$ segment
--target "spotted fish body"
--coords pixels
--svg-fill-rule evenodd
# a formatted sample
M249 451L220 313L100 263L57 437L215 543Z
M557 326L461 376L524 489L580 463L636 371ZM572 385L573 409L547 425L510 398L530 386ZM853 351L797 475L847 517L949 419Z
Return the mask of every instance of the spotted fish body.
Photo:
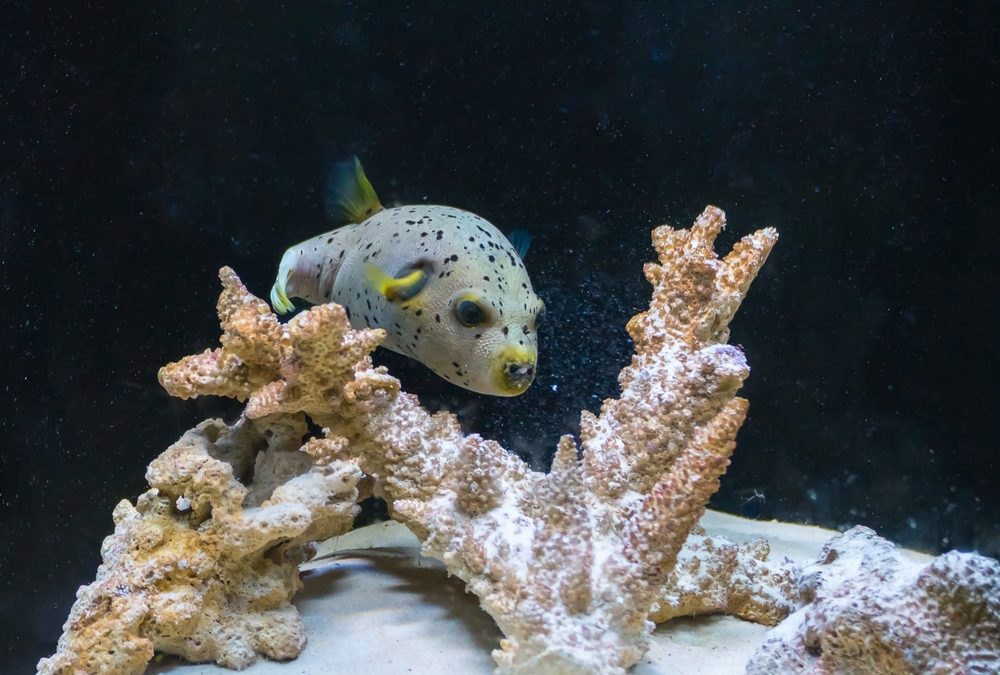
M377 210L367 218L315 237L288 249L282 259L271 300L277 308L294 296L315 304L334 301L344 307L353 326L385 329L385 347L418 360L449 382L477 392L510 397L524 392L533 380L537 359L537 323L545 305L534 292L522 259L506 236L480 216L449 206L417 205ZM470 302L479 307L481 321L469 326L462 322ZM391 292L397 279L419 278L419 283L402 284L403 291Z

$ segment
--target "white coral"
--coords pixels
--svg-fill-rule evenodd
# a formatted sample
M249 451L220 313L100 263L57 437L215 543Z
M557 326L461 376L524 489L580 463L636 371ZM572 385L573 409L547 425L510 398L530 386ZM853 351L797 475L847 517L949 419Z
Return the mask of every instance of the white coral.
M953 551L928 561L915 561L868 528L857 526L826 543L816 562L801 569L800 592L807 603L772 631L747 664L747 675L769 675L773 673L922 673L938 675L953 673L1000 673L1000 562L980 555Z

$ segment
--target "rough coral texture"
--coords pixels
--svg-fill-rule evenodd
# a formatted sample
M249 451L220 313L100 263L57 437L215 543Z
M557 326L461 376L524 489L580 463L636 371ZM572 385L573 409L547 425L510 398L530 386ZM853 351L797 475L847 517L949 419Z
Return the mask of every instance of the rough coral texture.
M668 576L650 613L650 620L660 623L676 617L723 613L765 625L777 625L800 605L797 587L797 567L792 560L769 561L770 547L766 540L760 538L737 545L717 537L707 537L701 528L697 528L688 538L678 556L675 567Z
M429 414L382 369L373 369L368 355L384 334L378 330L352 330L341 307L324 304L299 315L283 326L242 285L230 269L222 272L224 290L219 305L225 333L221 347L162 369L160 382L176 396L229 395L246 401L249 418L304 411L326 430L326 443L311 450L317 457L355 457L389 503L391 512L422 540L424 553L443 561L480 599L506 636L494 656L502 672L549 673L615 673L637 662L646 649L653 623L647 618L662 596L680 550L727 466L748 404L735 395L749 371L740 349L727 345L728 324L777 238L772 228L742 239L725 259L716 258L712 244L725 223L722 211L709 206L690 230L656 228L652 238L660 259L644 268L654 290L650 308L627 324L637 352L620 376L621 397L605 401L599 415L582 413L579 444L570 436L561 439L550 474L536 472L496 443L462 432L453 414ZM715 549L705 555L710 559L732 557Z
M772 631L748 663L747 674L796 673L967 674L1000 672L1000 562L979 555L952 551L927 562L915 562L868 528L856 527L826 543L817 561L801 570L800 589L806 604Z
M360 469L347 461L313 467L309 456L298 451L308 427L302 414L254 421L244 418L230 427L218 420L207 420L191 430L150 464L146 476L151 489L139 497L135 505L123 500L114 511L115 531L102 544L102 561L95 582L80 589L54 656L39 661L38 671L45 674L142 673L155 651L177 654L192 661L214 661L231 668L245 668L260 654L276 659L294 659L305 645L305 630L289 598L301 587L297 565L311 553L310 542L347 531L354 519ZM271 486L258 499L259 485Z

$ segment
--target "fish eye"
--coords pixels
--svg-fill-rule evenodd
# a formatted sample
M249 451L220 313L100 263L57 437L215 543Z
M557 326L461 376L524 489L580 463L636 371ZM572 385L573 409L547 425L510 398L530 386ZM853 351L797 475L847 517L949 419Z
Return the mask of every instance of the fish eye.
M459 299L454 306L454 312L455 316L459 322L468 327L478 326L486 321L486 313L480 304L473 300L467 299Z

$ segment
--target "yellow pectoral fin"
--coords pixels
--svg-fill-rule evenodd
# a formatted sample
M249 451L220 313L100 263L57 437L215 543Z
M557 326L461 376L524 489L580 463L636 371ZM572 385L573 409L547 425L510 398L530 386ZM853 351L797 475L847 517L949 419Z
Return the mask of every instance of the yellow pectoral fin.
M391 277L374 265L369 263L365 267L364 273L367 281L376 291L391 301L404 301L412 299L426 286L429 278L426 272L421 269L415 269L399 278Z

